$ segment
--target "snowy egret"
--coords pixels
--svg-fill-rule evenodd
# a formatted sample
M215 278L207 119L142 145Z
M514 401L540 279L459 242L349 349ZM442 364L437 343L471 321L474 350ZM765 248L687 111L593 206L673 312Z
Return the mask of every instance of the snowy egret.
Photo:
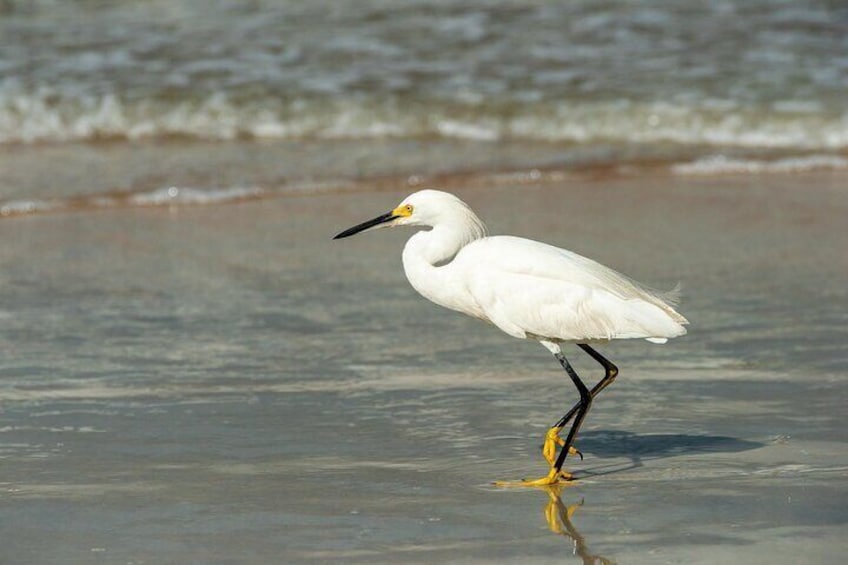
M403 248L402 261L408 281L424 297L439 305L491 323L513 337L537 340L555 356L579 392L580 399L546 434L542 451L550 467L548 474L539 479L498 485L548 486L570 480L572 476L561 468L568 454L583 455L572 445L595 396L612 383L618 373L617 367L588 344L618 339L641 338L658 344L685 333L688 321L674 309L677 292L663 293L650 289L611 269L578 254L533 240L510 236L487 236L485 226L469 206L452 194L430 189L413 193L391 211L339 233L334 239L344 238L370 229L399 226L418 226L430 229L414 233ZM605 375L590 391L562 353L562 343L574 343L604 367ZM565 439L559 433L573 417L573 423Z

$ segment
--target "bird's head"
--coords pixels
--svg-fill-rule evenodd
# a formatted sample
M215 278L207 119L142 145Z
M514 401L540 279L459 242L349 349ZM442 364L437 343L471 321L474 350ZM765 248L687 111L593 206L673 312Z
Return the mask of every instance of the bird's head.
M339 239L351 236L364 231L386 227L405 226L425 226L432 227L445 222L467 221L469 217L479 221L467 205L455 196L449 193L430 189L426 189L411 194L392 210L367 221L352 227L336 235L333 239Z

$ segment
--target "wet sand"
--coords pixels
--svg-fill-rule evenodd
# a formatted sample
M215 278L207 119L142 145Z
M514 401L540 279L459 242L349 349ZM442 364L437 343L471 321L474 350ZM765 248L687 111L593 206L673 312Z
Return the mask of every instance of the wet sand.
M80 211L0 220L0 352L1 563L393 563L590 562L594 555L619 563L842 563L846 550L848 455L845 430L848 245L848 179L840 173L695 178L660 175L589 177L536 185L457 188L493 231L538 238L590 256L656 287L684 286L681 310L692 322L689 335L662 346L626 341L601 348L621 369L620 379L597 400L578 441L586 460L569 463L579 480L560 492L493 488L490 481L543 474L539 445L547 427L576 400L576 394L545 349L430 304L408 287L398 257L408 232L393 229L333 243L331 235L394 205L408 190L270 198L218 206ZM576 369L586 376L598 370L573 348Z

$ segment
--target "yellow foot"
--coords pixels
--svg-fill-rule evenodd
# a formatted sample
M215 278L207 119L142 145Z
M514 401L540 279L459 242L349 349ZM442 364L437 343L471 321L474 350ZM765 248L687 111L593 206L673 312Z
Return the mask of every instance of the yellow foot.
M500 487L549 487L555 485L567 485L573 478L570 473L560 470L558 471L552 467L547 476L535 480L525 479L518 481L495 481L493 484Z
M565 441L558 435L562 428L554 426L547 431L542 450L543 455L549 464L553 466L557 455L556 451L557 446L562 447L565 445ZM583 457L581 452L572 445L569 449L569 455L578 455L582 461Z

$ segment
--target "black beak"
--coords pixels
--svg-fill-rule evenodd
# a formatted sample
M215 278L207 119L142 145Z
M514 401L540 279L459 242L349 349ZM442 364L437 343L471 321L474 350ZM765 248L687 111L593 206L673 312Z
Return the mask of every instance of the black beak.
M399 217L390 212L389 212L350 228L334 236L334 240L348 237L378 225L389 222Z

